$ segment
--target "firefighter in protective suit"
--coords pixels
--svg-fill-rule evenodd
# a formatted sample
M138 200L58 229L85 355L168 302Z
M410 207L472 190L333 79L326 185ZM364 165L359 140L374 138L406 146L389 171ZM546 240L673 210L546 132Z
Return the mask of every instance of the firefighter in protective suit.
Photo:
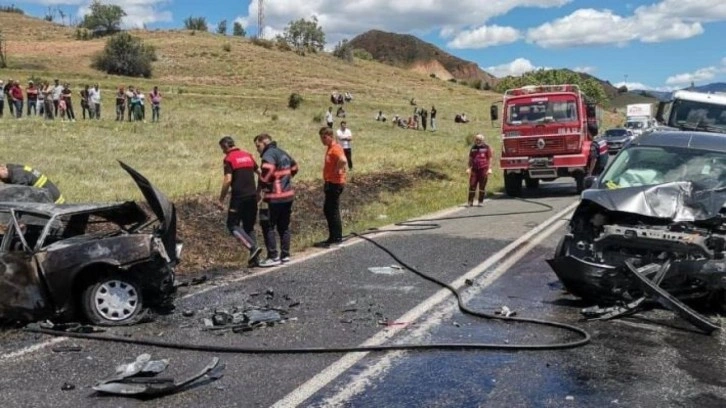
M65 203L65 199L55 184L45 175L39 171L26 165L12 164L0 165L0 180L7 184L30 186L45 189L51 194L55 204L61 204Z
M482 206L486 193L486 187L488 176L491 172L490 165L492 156L490 146L486 143L482 134L475 135L475 143L471 148L469 154L467 173L469 174L469 182L468 205L473 206L474 199L478 188L478 206Z

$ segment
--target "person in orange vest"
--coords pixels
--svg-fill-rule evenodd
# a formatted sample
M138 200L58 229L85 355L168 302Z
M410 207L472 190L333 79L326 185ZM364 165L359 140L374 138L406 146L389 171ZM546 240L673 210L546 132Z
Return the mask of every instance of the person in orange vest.
M291 240L290 221L295 194L292 179L298 172L297 162L285 151L278 147L276 143L269 134L263 133L254 137L254 142L261 157L261 169L258 186L258 190L262 192L262 197L267 206L267 210L260 209L260 224L262 228L267 252L267 258L258 264L262 267L271 267L290 261L290 248ZM280 253L277 249L276 231L280 238Z
M327 147L324 164L323 173L325 199L323 211L327 221L329 234L327 240L313 244L317 247L327 248L333 245L342 243L342 222L340 212L340 197L344 189L346 178L347 160L342 147L336 142L333 129L329 127L324 127L319 130L320 139L322 144Z

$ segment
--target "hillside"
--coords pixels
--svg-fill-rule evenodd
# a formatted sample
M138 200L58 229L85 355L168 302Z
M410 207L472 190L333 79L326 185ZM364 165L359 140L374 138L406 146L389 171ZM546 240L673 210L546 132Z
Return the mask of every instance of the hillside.
M398 34L374 30L370 30L353 38L349 44L354 48L363 49L369 52L377 61L394 66L413 70L417 72L428 74L436 74L437 78L446 79L454 78L458 80L481 80L493 86L496 82L496 77L480 69L476 63L464 60L447 53L439 48L412 35Z

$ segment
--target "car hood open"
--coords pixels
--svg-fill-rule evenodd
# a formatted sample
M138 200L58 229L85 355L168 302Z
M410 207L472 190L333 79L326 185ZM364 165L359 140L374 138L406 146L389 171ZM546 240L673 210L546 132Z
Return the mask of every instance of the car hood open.
M708 188L693 182L683 181L648 186L630 187L614 189L589 189L582 192L582 200L595 203L608 210L636 214L645 216L670 220L674 222L687 222L708 220L719 217L719 213L726 202L726 188Z
M141 191L151 209L154 213L161 224L160 231L165 248L168 255L173 261L177 261L176 256L176 212L175 207L167 197L142 175L132 168L123 162L118 161L122 168L129 173Z

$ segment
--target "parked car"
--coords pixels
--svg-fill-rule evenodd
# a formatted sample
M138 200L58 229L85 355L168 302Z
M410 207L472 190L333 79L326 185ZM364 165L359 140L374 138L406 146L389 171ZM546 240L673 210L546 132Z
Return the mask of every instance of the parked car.
M605 131L603 136L608 146L608 150L609 154L613 155L618 153L622 148L635 138L636 135L629 129L621 128L613 128Z
M638 276L632 274L632 268L643 268L658 285L676 299L706 299L726 308L726 209L726 134L698 132L656 131L641 135L624 148L597 180L589 179L585 183L593 185L582 193L582 198L552 259L547 261L568 291L592 303L609 304L626 302L643 296L644 287Z
M0 199L12 201L0 201L0 319L6 322L29 321L50 318L83 318L97 325L121 325L136 322L145 307L167 307L171 305L174 288L174 267L178 262L181 250L176 237L176 214L174 205L144 177L129 166L120 163L141 190L153 215L151 218L138 203L132 201L106 204L69 204L57 205L43 199L42 190L31 187L10 186L14 191L0 192ZM30 198L36 201L20 201Z

